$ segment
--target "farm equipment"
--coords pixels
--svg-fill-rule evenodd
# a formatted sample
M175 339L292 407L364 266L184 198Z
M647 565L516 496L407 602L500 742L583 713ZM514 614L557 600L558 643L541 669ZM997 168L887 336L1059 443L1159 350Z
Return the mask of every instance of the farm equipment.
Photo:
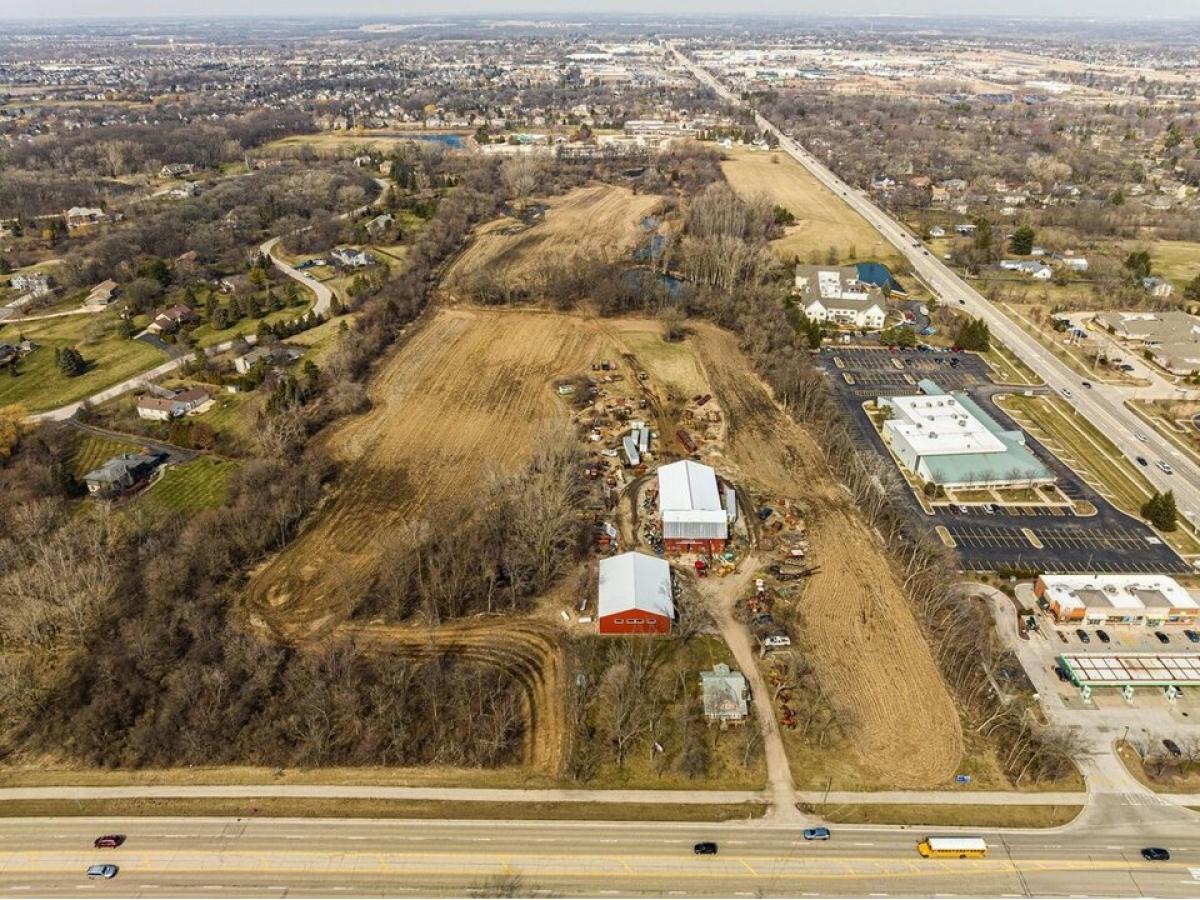
M708 576L708 566L705 560L701 559L697 559L695 562L695 570L698 577L704 578Z
M698 445L690 434L686 429L681 428L676 431L676 437L679 441L689 453L695 453L698 449Z

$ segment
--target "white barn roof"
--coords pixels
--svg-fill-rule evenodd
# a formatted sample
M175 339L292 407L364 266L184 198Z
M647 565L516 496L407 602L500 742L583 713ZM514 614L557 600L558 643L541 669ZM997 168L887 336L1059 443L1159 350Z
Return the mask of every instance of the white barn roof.
M629 552L601 560L599 566L598 616L602 617L635 609L674 619L674 611L669 564L664 560L641 553Z
M657 471L659 488L658 507L663 519L664 538L726 539L728 532L728 516L721 499L714 470L710 467L690 460L685 460L661 466Z

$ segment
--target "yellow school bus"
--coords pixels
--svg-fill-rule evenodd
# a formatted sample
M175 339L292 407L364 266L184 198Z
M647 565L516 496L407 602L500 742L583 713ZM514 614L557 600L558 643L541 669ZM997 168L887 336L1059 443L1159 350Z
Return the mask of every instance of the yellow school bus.
M917 848L921 856L928 858L981 858L986 856L987 850L986 842L981 838L977 837L955 836L947 836L939 837L931 836L918 843Z

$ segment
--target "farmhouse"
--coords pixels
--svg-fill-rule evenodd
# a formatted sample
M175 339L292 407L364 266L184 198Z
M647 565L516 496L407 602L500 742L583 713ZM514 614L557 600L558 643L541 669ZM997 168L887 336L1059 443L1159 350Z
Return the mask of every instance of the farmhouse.
M87 473L84 480L89 492L94 495L109 495L119 493L132 487L151 475L165 457L165 454L147 451L123 454L111 458L100 467Z
M667 552L719 553L723 551L728 537L728 514L722 502L715 473L712 468L690 460L685 460L662 466L657 470L658 488L658 506L661 519L664 545Z
M1105 313L1096 316L1095 321L1109 332L1131 344L1142 346L1154 361L1174 374L1185 375L1200 369L1200 319L1178 310L1159 312L1127 312Z
M878 405L890 413L882 428L883 440L889 445L904 467L925 482L954 489L1052 484L1055 476L1026 448L1023 432L1004 429L964 393L948 394L932 381L924 380L918 383L923 395L879 398Z
M704 671L700 673L705 718L722 724L743 722L748 714L749 691L745 677L740 672L731 670L729 666L720 662L710 671Z
M598 609L599 633L604 634L670 634L675 612L670 567L666 561L643 553L629 552L601 560L599 564Z
M1103 574L1040 575L1034 584L1035 595L1049 604L1050 611L1059 623L1082 623L1090 625L1141 625L1156 627L1166 624L1190 625L1195 623L1200 606L1192 595L1170 576L1153 574Z

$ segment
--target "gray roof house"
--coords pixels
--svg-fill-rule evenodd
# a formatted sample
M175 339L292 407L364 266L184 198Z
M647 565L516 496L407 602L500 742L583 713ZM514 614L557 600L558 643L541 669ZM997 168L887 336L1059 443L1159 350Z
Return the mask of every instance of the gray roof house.
M147 451L139 453L126 453L111 458L100 467L87 473L84 480L89 492L94 495L115 494L130 488L150 475L165 458L165 454Z
M748 716L749 691L746 679L742 673L732 670L725 663L719 663L710 671L702 671L700 675L705 716L709 721L729 722L741 722Z

